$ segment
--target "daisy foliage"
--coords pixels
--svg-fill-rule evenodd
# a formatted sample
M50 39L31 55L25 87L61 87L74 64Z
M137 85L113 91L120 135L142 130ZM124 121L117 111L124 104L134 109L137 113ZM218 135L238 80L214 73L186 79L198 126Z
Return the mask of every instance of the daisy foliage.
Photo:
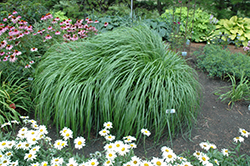
M9 166L15 166L19 165L24 166L97 166L171 166L198 166L203 165L207 166L220 165L249 165L249 156L237 154L232 150L224 149L219 150L214 143L204 142L200 143L201 151L196 151L192 154L185 153L178 155L170 148L166 146L161 147L161 157L153 157L148 158L136 156L133 149L137 147L134 142L137 138L130 135L126 136L121 140L111 139L113 140L106 139L107 135L102 132L98 133L105 139L103 150L101 152L97 151L95 153L91 153L87 159L79 150L83 150L86 144L85 142L85 138L81 136L75 138L68 136L64 139L66 134L72 135L72 130L66 127L59 132L62 139L53 140L47 136L48 132L46 126L40 125L33 119L30 120L23 116L21 117L23 126L21 126L15 137L8 134L4 137L0 132L0 165ZM112 127L112 122L104 122L104 128L108 134L111 127L107 129L107 124ZM236 145L236 151L241 143L239 140ZM71 147L70 142L71 138L74 145ZM10 122L10 124L16 124L15 120ZM248 132L244 129L244 134ZM72 152L76 149L76 153ZM240 128L240 133L243 133ZM134 147L129 145L134 144Z

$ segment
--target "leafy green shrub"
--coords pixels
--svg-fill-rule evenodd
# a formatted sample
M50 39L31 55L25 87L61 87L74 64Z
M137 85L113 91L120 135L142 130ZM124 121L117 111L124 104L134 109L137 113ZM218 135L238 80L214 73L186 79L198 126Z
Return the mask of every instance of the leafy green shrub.
M28 91L28 83L25 81L23 81L23 78L16 78L15 75L8 75L10 76L3 80L1 77L2 73L2 71L0 71L0 80L4 81L1 81L0 92L0 124L3 124L12 120L16 120L19 121L19 115L20 117L19 111L24 111L29 112L29 108L31 108L31 102L30 95Z
M193 16L194 10L192 9L189 10L189 14L187 16L187 7L183 7L181 8L179 7L175 9L175 14L174 12L175 18L176 19L172 21L177 22L175 23L180 22L180 24L183 26L180 26L180 31L182 35L185 35L185 27L188 20L187 29L189 32L192 28L192 36L191 40L197 42L207 41L208 38L213 30L215 30L215 25L211 23L210 22L210 14L200 9L196 9L195 12L195 17ZM172 19L173 11L173 9L167 9L161 16L161 18L168 19Z
M166 48L166 46L159 35L145 26L140 25L132 28L127 27L118 29L114 31L103 33L83 43L79 42L70 43L59 45L55 45L49 49L44 60L39 64L34 85L36 92L38 106L36 110L36 114L43 122L47 123L53 116L53 121L58 127L71 126L73 131L79 130L90 134L91 129L98 131L102 126L103 122L112 121L119 136L136 133L137 137L140 133L140 129L146 127L154 131L156 139L166 132L170 138L180 132L184 132L185 129L189 130L199 108L200 94L200 85L196 78L197 76L195 70L186 64L184 59ZM171 114L166 112L167 109L175 109L177 113Z
M249 78L250 78L250 57L245 55L241 53L232 53L228 50L226 49L222 49L222 47L217 45L206 45L203 49L202 51L198 51L194 54L200 55L196 58L198 58L197 63L198 67L202 69L206 72L208 72L208 75L214 77L220 77L222 78L229 74L233 75L234 74L237 79L240 79L243 71L245 72L245 76Z
M248 42L250 39L250 19L248 18L239 18L236 16L234 16L229 19L221 19L216 26L216 29L212 36L215 35L222 35L222 40L226 41L229 39L233 41L238 40L240 41L240 44L242 44L245 46L247 46ZM225 34L229 36L227 38L225 35Z

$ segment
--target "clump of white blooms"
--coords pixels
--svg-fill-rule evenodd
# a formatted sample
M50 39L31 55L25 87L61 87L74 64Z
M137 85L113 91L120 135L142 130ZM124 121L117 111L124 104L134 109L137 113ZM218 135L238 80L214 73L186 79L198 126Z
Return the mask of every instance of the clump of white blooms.
M136 137L129 135L122 138L122 140L115 140L115 136L111 135L110 131L113 127L111 122L104 122L104 127L99 133L105 140L104 150L100 152L98 150L94 153L90 154L90 158L80 157L83 160L80 160L73 155L67 156L60 156L60 154L66 154L67 149L64 148L72 149L70 141L73 137L73 131L66 127L64 127L60 132L61 139L53 140L47 136L48 131L45 125L40 125L33 119L29 120L28 117L22 116L21 118L26 126L21 127L17 133L16 138L12 140L0 140L0 165L9 166L9 165L14 166L25 164L31 166L59 166L63 165L70 166L114 166L118 164L124 166L168 166L172 165L177 166L192 166L193 161L189 161L185 157L176 155L172 149L166 146L161 147L161 153L162 157L153 157L150 159L142 159L134 154L133 149L137 147L135 143ZM225 158L230 158L230 153L228 149L223 148L221 151L217 150L216 145L208 142L202 142L199 144L203 151L195 151L193 155L201 165L211 166L214 165L220 165L220 162L210 154L220 153ZM79 136L73 140L74 145L74 149L79 150L85 146L85 137ZM249 133L244 129L239 128L241 136L233 138L235 142L238 143L245 141L243 137L248 137ZM146 136L150 136L150 131L146 129L141 129L141 133ZM10 124L17 124L17 121L11 121ZM48 155L40 155L45 152L48 152ZM40 157L42 156L46 156L46 160ZM7 127L8 125L2 125L3 127ZM20 156L17 161L16 156Z

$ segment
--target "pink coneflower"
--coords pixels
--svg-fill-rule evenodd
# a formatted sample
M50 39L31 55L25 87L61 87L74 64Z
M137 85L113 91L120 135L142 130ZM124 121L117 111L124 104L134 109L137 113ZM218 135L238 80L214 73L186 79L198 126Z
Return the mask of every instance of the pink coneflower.
M38 32L36 33L42 34L43 31L42 30L38 30Z
M108 22L105 22L104 25L105 27L108 26Z
M8 37L9 41L16 39L12 36L10 36Z
M28 64L24 66L26 67L24 68L30 68L32 66Z
M52 26L50 26L46 29L51 30L52 30Z
M85 20L85 21L89 21L89 20L88 16Z
M6 53L2 51L1 53L0 51L0 56L2 56Z
M99 23L99 21L97 20L95 20L94 23Z
M14 15L10 14L8 15L8 19L12 18L12 16Z
M24 33L26 35L30 34L30 32L26 30Z
M13 46L8 44L6 47L6 50L10 50L14 47Z
M55 34L56 35L60 35L62 33L60 31L56 31Z
M45 16L42 15L41 20L46 20Z
M13 55L17 55L17 56L22 54L20 51L16 50L15 49Z
M35 62L33 61L28 62L31 64L32 64Z
M52 22L50 23L55 24L57 23L57 22L54 18Z
M22 33L20 33L17 38L20 38L24 36L24 34Z
M13 15L18 13L16 12L18 11L13 11L12 15L13 13Z
M9 61L11 62L15 62L17 59L15 55L13 54L14 55L10 55Z
M4 41L1 41L0 45L0 49L4 48L7 44L6 40L2 40Z
M30 25L29 25L26 30L32 31L33 29L31 28L34 28Z
M15 41L15 46L17 46L20 42L21 41Z
M8 59L8 57L5 57L4 56L3 61L7 61Z
M34 52L38 50L38 49L34 47L30 49L32 50L30 51Z
M88 28L88 25L86 24L82 27L86 29Z
M180 24L180 22L178 22L176 23Z
M93 23L93 22L90 18L87 22L87 24Z
M56 21L60 21L60 18L58 17L55 18Z
M49 13L48 12L45 16L45 19L53 19L53 16Z
M3 21L6 22L7 20L7 18L3 18Z

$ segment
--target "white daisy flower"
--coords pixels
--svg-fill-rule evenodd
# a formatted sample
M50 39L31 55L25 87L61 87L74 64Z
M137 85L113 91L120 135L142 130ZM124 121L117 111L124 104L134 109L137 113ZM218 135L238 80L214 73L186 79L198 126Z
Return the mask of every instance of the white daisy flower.
M228 149L223 148L221 151L224 156L228 156L229 154L229 153Z
M167 166L167 165L164 161L164 159L156 158L158 157L153 157L153 159L151 161L152 164L156 166Z
M210 149L209 143L205 142L202 142L199 144L201 148L207 151Z
M145 129L141 129L141 132L143 135L150 136L151 132L149 130Z
M105 122L103 126L107 129L111 129L112 127L112 122Z
M105 158L112 161L117 157L116 152L112 151L107 151L105 156L107 157Z
M243 136L248 138L248 137L250 133L244 129L240 128L239 131L241 134Z
M87 163L86 165L95 166L97 166L99 163L97 159L93 158L94 159L90 159Z
M78 166L78 164L74 158L72 157L71 157L66 165L69 166Z
M105 129L102 130L98 133L102 136L106 136L111 132L109 130Z
M76 150L77 149L81 149L84 145L85 147L85 139L82 137L77 137L74 141Z
M30 161L31 160L32 162L35 158L36 160L37 154L36 156L35 152L30 151L29 153L26 153L24 158L25 160Z
M115 136L111 135L106 135L105 138L106 140L111 142L111 141L115 140Z
M172 152L164 152L162 155L166 162L169 163L173 163L177 158L176 154Z
M139 166L141 163L141 159L139 157L135 156L134 155L131 159L131 162L133 166Z
M238 137L236 137L232 140L234 140L234 142L238 143L239 142L243 142L244 140L244 138L240 136Z

